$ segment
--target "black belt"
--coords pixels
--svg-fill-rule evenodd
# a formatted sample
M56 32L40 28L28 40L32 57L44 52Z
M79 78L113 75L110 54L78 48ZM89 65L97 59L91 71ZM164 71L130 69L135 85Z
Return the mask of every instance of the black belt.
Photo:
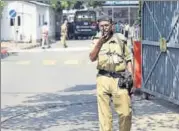
M111 72L104 70L99 70L98 74L106 76L111 77L117 78L121 76L120 73L126 71L124 70L125 71L115 72Z

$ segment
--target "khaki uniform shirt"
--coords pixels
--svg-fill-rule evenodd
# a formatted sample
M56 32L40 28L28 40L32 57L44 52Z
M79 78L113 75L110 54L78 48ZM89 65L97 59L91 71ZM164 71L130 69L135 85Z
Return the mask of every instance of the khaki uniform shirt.
M61 34L62 36L66 36L67 34L67 26L64 24L62 24L61 29Z
M97 69L100 70L104 70L112 72L118 72L122 71L126 69L126 61L132 60L132 55L128 46L127 47L127 43L125 44L123 43L128 41L127 40L124 36L124 35L119 33L115 33L107 42L103 43L103 44L99 52L97 62ZM99 39L100 36L101 38L101 33L99 32L94 38L93 36L93 40L95 40ZM123 45L125 49L124 57L123 54ZM93 44L93 49L95 45L96 44ZM125 58L125 62L124 60Z

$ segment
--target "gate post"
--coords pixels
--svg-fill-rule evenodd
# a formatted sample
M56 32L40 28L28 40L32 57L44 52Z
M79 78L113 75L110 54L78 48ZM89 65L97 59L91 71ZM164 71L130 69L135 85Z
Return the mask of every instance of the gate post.
M141 88L142 84L142 57L141 52L142 54L141 49L141 41L136 41L138 40L134 41L134 48L133 46L134 54L134 87L137 88Z

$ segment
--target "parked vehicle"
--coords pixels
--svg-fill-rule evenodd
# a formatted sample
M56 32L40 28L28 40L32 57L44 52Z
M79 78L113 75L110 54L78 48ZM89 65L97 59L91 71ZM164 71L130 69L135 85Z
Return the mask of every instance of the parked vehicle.
M74 18L74 22L73 26L74 34L75 39L78 39L80 37L90 37L96 34L97 30L97 21L96 23L97 16L95 11L88 10L84 10L82 11L76 11Z

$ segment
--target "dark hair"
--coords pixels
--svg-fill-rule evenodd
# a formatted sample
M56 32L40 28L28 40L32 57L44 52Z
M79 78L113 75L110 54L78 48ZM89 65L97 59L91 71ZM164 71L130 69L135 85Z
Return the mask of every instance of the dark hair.
M44 22L44 25L47 25L47 22Z
M113 23L112 18L106 15L103 15L98 18L98 22L104 21L108 21L112 24Z

